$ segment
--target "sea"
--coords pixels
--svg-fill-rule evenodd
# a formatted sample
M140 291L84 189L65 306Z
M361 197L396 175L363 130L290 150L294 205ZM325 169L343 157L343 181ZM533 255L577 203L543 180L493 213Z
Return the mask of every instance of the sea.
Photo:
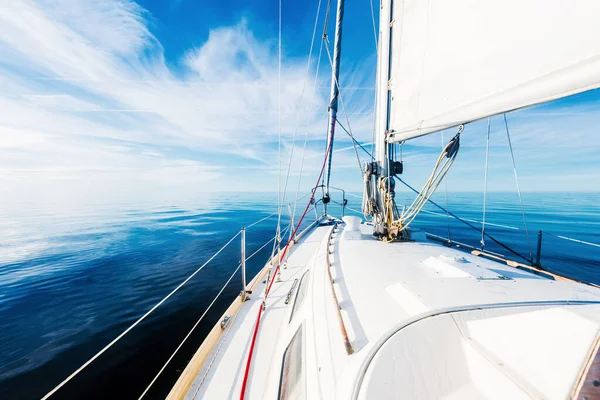
M218 255L154 312L55 394L56 399L91 399L138 398L221 289L225 288L203 320L149 391L146 398L164 398L203 339L242 288L240 272L234 273L240 262L240 236L233 237L245 226L248 261L247 272L250 278L262 268L274 249L272 243L278 220L277 193L202 193L186 199L166 202L162 200L87 202L70 206L61 203L30 206L19 204L3 204L0 209L0 399L35 399L43 396L149 310L208 260L229 241L234 238ZM522 193L523 208L516 193L487 193L486 205L485 249L524 263L537 259L538 241L541 235L540 263L544 269L600 285L600 193ZM439 193L432 198L441 208L429 203L413 223L415 228L477 248L482 247L483 194L476 193ZM361 193L334 193L327 212L333 216L360 215ZM296 205L294 220L298 221L308 198L295 202L295 196L289 196L280 219L282 227L289 225L290 211ZM323 212L323 204L317 204L317 212L311 206L303 224L307 225ZM412 201L411 193L397 194L399 207Z

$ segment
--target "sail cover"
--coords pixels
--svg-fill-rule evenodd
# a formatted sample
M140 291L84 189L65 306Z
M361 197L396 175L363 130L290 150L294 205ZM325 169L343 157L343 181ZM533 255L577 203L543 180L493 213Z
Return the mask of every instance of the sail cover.
M391 26L391 70L389 86L391 90L389 142L397 142L468 122L599 87L600 83L600 0L392 0L392 23L381 21L381 27Z

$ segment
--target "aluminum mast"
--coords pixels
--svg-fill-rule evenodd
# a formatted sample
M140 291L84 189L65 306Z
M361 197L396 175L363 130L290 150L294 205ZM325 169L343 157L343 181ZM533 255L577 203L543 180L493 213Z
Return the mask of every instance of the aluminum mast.
M337 7L336 23L333 60L330 103L329 102L328 135L327 145L328 153L327 168L324 203L325 207L330 198L329 193L329 189L331 169L333 150L333 145L338 106L339 84L339 70L341 53L342 35L342 25L344 10L344 0L338 0Z

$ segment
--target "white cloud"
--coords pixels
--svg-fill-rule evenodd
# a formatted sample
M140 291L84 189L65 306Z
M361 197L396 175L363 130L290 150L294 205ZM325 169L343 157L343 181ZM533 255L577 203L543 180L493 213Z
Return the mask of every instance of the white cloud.
M258 162L266 166L276 163L276 148L279 99L276 41L255 38L246 19L235 25L212 30L206 42L182 55L181 69L175 72L167 67L161 45L148 28L151 15L131 1L109 0L101 2L90 0L24 0L3 4L0 9L0 72L5 78L0 81L4 96L0 98L1 170L3 179L27 181L27 173L37 183L41 175L48 179L67 179L71 176L119 174L125 184L125 179L146 180L150 175L159 183L167 170L172 182L189 180L186 174L194 173L199 181L217 179L230 167ZM324 138L327 100L327 63L324 55L321 71L326 78L315 87L312 74L306 75L306 58L285 59L281 73L281 110L283 147L289 146L295 131L297 146L302 147L305 131L311 140ZM356 103L349 111L356 113L353 123L357 137L370 138L371 121L369 101ZM354 66L344 81L350 86L364 86L366 74ZM371 99L370 91L344 91L347 104L352 104L352 97ZM192 171L179 163L186 160L194 161L196 168ZM316 102L317 108L308 103L311 98ZM297 147L295 159L302 154Z
M260 181L262 189L275 189L276 181L272 178L266 186L260 178L249 176L252 171L265 171L272 177L277 160L278 88L277 43L271 38L264 39L254 36L249 20L212 30L204 44L183 53L175 70L167 66L162 46L150 30L152 16L134 2L120 0L24 0L4 3L0 8L0 161L1 179L38 186L41 180L60 179L73 182L89 179L108 182L111 188L127 186L129 179L149 184L177 183L212 182L214 188L248 190ZM576 158L582 154L589 160L594 160L587 148L599 145L597 135L590 135L600 118L594 110L572 109L547 110L542 108L517 113L509 117L518 166L531 171L532 161L549 166L559 153ZM293 168L299 166L305 134L311 142L305 173L314 175L323 146L314 142L325 138L328 85L328 60L323 55L320 77L315 87L312 69L305 84L307 58L288 58L284 55L281 83L283 167L287 168L287 158L293 135L297 132ZM375 62L374 57L345 65L342 78L344 101L350 115L354 134L361 142L370 142L372 125L372 75ZM456 170L461 168L461 156L478 160L485 145L485 120L468 126L462 142L463 148ZM351 185L357 179L352 169L357 167L352 149L334 154L336 170L345 175L339 179ZM428 172L431 166L428 153L407 161L407 174L414 173L413 183ZM440 147L439 135L434 135L414 141L415 151ZM501 147L502 123L494 119L494 146ZM338 128L336 149L349 147L350 142L342 130ZM461 188L475 183L466 177ZM340 122L347 125L340 106Z

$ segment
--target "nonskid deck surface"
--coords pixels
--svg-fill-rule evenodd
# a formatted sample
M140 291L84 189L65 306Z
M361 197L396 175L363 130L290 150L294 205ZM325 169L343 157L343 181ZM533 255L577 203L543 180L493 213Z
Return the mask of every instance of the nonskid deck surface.
M425 312L452 307L485 304L517 303L532 301L600 301L600 289L571 282L552 280L456 249L443 246L418 237L416 242L388 244L373 239L370 226L362 225L360 240L346 240L342 234L340 240L334 241L332 271L335 276L343 276L343 289L340 294L346 305L345 309L354 317L351 325L361 332L355 339L360 343L374 341L398 322Z
M258 283L249 299L230 323L226 337L222 338L215 348L193 383L185 398L190 399L214 399L239 398L251 340L259 308L262 304L266 283L264 279ZM286 305L285 300L295 279L299 279L322 245L324 249L324 241L332 226L319 226L312 230L291 248L289 257L285 268L281 270L281 282L275 281L268 298L266 310L263 314L253 356L253 361L246 391L248 398L262 398L270 369L281 367L280 362L272 363L274 348L279 339L279 333L287 315L286 309L292 306L292 302Z
M415 234L415 242L388 244L373 239L370 226L360 225L360 232L338 234L333 242L332 271L348 329L356 354L351 356L362 360L354 365L348 364L345 385L338 385L337 398L392 398L398 395L409 398L564 398L570 395L600 331L600 289L573 282L553 280L466 252L427 241L423 233Z
M286 269L282 270L282 281L274 284L261 322L246 391L247 399L277 398L282 376L282 359L295 332L303 331L302 397L331 399L370 398L389 398L399 393L412 398L499 398L506 395L529 398L564 398L576 382L600 328L600 289L572 282L554 281L501 263L427 241L423 235L415 234L416 242L386 244L373 238L370 226L360 224L359 231L349 232L343 227L320 226L313 230L293 247ZM258 311L263 299L265 284L262 280L217 343L185 398L238 398ZM305 296L310 299L290 317L303 273L308 270ZM445 384L446 369L454 365L455 384ZM439 385L424 390L431 378L420 373L438 374ZM433 346L426 341L434 341L439 348L439 356L429 357ZM285 299L297 278L297 285L287 306ZM352 346L350 353L345 349L343 328ZM407 337L411 343L422 338L424 343L407 345ZM548 353L547 348L563 349ZM505 393L495 386L508 388ZM401 328L410 323L410 329Z

